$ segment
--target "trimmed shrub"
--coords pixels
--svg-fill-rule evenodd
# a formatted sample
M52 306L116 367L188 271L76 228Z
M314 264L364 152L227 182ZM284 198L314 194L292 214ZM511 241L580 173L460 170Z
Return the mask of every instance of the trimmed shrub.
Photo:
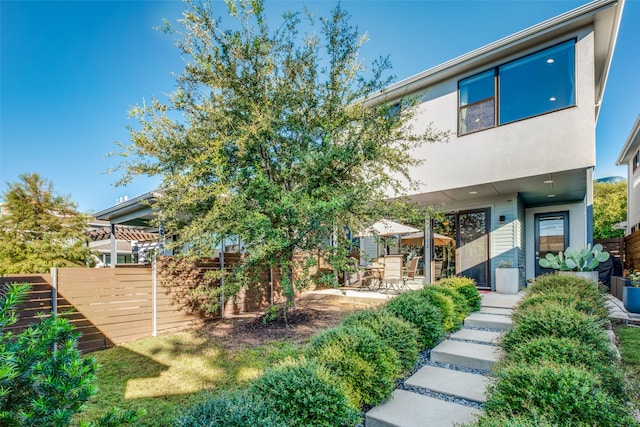
M371 329L384 343L397 352L397 356L401 366L402 372L406 372L412 369L417 361L419 350L419 331L413 324L403 319L399 318L384 310L366 310L355 313L343 321L343 326L358 326Z
M472 312L480 310L481 306L481 297L474 280L466 277L452 277L448 278L442 279L435 283L439 286L450 287L458 291L466 299L469 310Z
M439 310L442 318L442 325L446 332L448 332L459 328L461 324L458 320L458 317L455 310L455 306L452 298L438 291L434 287L430 286L418 291L417 292L420 297L425 298L428 302Z
M515 322L515 328L505 334L500 345L508 352L514 347L534 338L550 336L554 337L574 339L597 351L605 352L610 344L598 318L584 313L555 302L550 302L545 305L525 310L517 310L512 316Z
M553 425L562 426L588 425L615 426L623 426L637 425L631 416L628 409L614 398L602 390L600 381L586 370L565 365L544 363L533 365L506 365L497 370L499 380L490 387L489 397L483 407L489 416L497 415L512 416L529 416L534 413L550 421Z
M448 296L453 300L458 321L462 323L464 320L470 313L466 298L457 290L451 287L442 286L438 285L430 286L430 288L436 291Z
M241 427L250 426L265 427L286 427L290 425L275 414L257 397L244 390L240 392L226 393L209 397L186 410L178 416L175 423L177 427L199 427L203 426L214 427Z
M578 296L582 299L595 301L600 304L604 304L604 297L607 292L606 288L593 282L588 279L581 277L569 275L550 274L537 277L533 283L528 288L528 295L533 295L541 293L548 293L561 292L565 294L569 294Z
M250 386L249 391L265 405L268 409L279 417L286 420L288 426L323 426L350 427L361 420L359 413L350 403L340 383L336 382L334 373L329 370L321 364L311 360L303 359L296 361L290 359L273 369L268 370Z
M401 367L397 354L393 349L385 344L374 332L367 328L354 326L342 326L324 332L316 336L311 342L308 349L309 356L328 368L332 375L342 381L346 387L346 394L353 407L360 408L366 405L375 405L387 399L391 394L394 388L394 381L400 375Z
M582 367L599 376L603 383L605 390L619 399L625 399L624 380L615 357L615 352L612 347L596 349L590 347L575 339L554 337L539 337L520 344L512 348L507 357L508 362L517 364L536 363L544 362Z
M416 326L420 332L420 339L419 343L422 349L431 349L437 344L444 335L444 329L442 323L442 317L440 311L414 291L401 294L386 304L385 309L390 311L394 315L408 321Z
M555 302L565 306L570 307L587 314L596 316L601 319L608 319L608 310L603 302L602 298L598 298L598 302L591 298L585 299L580 295L568 294L563 290L533 294L521 302L519 306L520 310L525 310L533 306L537 307L545 305L550 302Z

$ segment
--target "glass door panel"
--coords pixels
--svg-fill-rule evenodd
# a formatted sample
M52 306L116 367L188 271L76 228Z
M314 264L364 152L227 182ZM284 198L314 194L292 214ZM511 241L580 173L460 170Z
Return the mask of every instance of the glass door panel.
M535 262L536 276L553 272L553 270L544 268L539 265L539 259L544 257L548 252L557 255L559 251L564 251L569 244L568 233L568 212L556 212L558 213L539 214L535 216Z
M456 274L474 279L478 287L483 288L489 287L488 268L488 255L489 251L488 242L488 213L486 210L480 211L458 213L457 230L458 237L456 255Z

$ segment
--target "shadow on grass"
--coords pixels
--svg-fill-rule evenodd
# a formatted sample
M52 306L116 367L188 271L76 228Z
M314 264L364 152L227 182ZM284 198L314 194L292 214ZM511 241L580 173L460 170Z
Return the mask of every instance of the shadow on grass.
M259 376L268 367L289 356L295 357L301 353L300 347L284 343L271 343L261 346L236 350L227 350L222 346L193 332L184 332L166 336L144 339L122 346L98 352L92 353L101 366L96 381L98 392L77 421L91 419L113 407L124 409L145 409L148 414L137 421L136 425L145 426L172 425L176 415L209 393L235 389L245 386L251 380Z

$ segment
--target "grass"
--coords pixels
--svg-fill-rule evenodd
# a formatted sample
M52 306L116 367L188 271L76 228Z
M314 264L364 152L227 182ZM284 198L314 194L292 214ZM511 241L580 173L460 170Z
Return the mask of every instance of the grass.
M204 393L238 388L260 375L265 368L289 356L299 355L302 350L300 346L283 342L273 342L255 347L234 350L230 350L193 332L182 332L166 336L142 339L128 344L91 354L101 366L94 384L98 387L98 391L85 410L75 418L75 422L94 419L114 406L123 409L145 409L147 415L136 421L136 426L170 426L179 409L200 399Z
M614 329L619 339L619 348L622 359L622 363L625 369L626 373L630 379L632 384L632 390L630 390L633 395L635 402L640 402L640 327L621 326Z

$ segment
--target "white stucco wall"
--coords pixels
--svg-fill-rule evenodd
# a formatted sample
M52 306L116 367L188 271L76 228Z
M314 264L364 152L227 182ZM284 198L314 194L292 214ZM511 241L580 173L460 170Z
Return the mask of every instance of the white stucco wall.
M435 129L451 131L450 141L446 143L425 144L412 154L416 157L426 161L423 165L412 170L412 176L422 183L418 190L412 193L417 194L542 174L589 167L595 165L594 60L594 40L591 28L586 28L578 32L571 33L526 51L495 61L431 87L422 94L423 103L418 106L419 112L415 126L418 131L425 129L430 122ZM462 136L457 137L458 103L457 85L459 80L490 68L569 39L577 38L576 49L576 96L577 106Z
M628 165L628 184L627 186L628 190L627 199L628 197L627 206L627 228L626 233L631 235L631 228L640 222L640 168L633 173L633 155L632 155Z

